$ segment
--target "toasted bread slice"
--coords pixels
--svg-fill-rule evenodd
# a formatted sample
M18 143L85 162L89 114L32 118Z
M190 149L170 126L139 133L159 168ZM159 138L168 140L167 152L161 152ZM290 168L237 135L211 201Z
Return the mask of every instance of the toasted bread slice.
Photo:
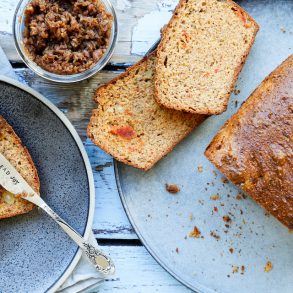
M293 230L293 55L292 55L267 77L242 106L236 114L229 119L210 144L205 153L209 160L230 180L241 188L263 207L291 230Z
M0 117L0 153L4 155L17 170L36 192L40 193L39 192L40 185L38 176L37 171L30 155L25 147L23 147L20 138L16 134L12 128L5 120L1 115ZM33 204L30 203L20 198L16 198L7 192L0 186L0 218L7 218L18 215L26 213L33 209Z
M130 68L123 74L97 90L95 99L99 104L98 109L94 110L87 131L89 138L97 145L118 160L138 168L148 170L158 161L167 154L189 133L204 120L205 116L201 115L194 115L168 109L158 104L154 97L154 84L153 79L156 60L156 53L152 53L149 57L145 58L137 64Z
M219 114L226 111L230 95L259 29L258 25L240 6L229 0L195 0L191 1L181 0L175 11L173 16L169 23L163 30L161 43L158 48L158 56L155 79L155 94L158 102L169 108L200 114Z

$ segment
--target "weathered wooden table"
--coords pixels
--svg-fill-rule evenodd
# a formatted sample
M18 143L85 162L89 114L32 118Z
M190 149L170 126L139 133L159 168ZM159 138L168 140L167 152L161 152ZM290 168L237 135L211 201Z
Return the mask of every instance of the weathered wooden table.
M177 0L112 0L118 16L119 26L119 36L116 50L108 66L101 72L89 80L80 83L67 85L49 82L37 76L22 63L15 49L12 34L12 23L14 11L19 0L0 0L0 44L9 58L20 81L27 84L42 94L63 111L76 128L84 143L93 168L96 190L96 205L93 229L99 244L104 246L104 250L110 252L117 266L117 274L100 288L99 292L108 292L114 290L118 292L188 292L190 291L174 279L158 265L141 244L137 237L126 216L117 191L114 174L112 157L106 154L87 139L85 130L92 110L96 105L92 100L93 93L97 86L104 83L120 74L130 65L136 62L150 47L159 37L160 28L169 20L172 10L178 2Z

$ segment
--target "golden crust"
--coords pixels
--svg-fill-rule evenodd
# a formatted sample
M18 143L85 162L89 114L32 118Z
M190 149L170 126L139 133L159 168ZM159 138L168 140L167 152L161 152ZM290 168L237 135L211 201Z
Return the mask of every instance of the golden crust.
M228 120L209 145L205 153L208 158L226 177L245 191L257 202L292 231L293 229L293 140L293 55L291 55L263 81L236 113Z

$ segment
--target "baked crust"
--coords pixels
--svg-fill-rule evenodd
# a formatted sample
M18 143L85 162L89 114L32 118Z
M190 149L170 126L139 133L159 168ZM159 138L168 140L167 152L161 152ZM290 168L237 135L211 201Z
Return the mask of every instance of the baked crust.
M241 107L238 112L229 119L210 144L205 153L209 160L230 180L241 188L270 213L291 230L293 230L293 55L291 55L264 80Z

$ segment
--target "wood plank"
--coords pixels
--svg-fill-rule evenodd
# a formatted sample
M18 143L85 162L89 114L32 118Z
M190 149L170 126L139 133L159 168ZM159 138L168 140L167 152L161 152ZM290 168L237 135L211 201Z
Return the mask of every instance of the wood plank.
M88 138L85 143L86 150L89 156L93 171L96 190L96 202L95 215L93 227L96 238L117 239L138 239L133 229L128 220L124 210L117 190L114 172L113 161L112 157L104 152L99 148L93 145Z
M46 97L60 109L61 109L76 128L83 141L89 157L93 170L96 189L96 202L95 215L93 228L97 238L118 239L138 239L132 228L125 214L116 186L112 157L108 155L100 149L91 143L90 139L86 139L86 129L92 110L96 105L91 99L97 86L119 75L122 71L103 71L87 81L70 85L53 83L37 76L30 69L16 69L15 71L20 81L28 85Z
M153 0L111 0L116 10L119 24L119 34L117 47L110 63L115 64L119 63L126 64L131 64L137 61L159 37L161 28L170 18L172 10L179 0L161 0L157 1ZM15 8L19 0L0 0L0 44L11 61L18 62L22 62L15 49L12 34L12 25Z
M122 73L124 71L103 71L97 74L91 79L81 82L73 84L60 84L51 82L39 77L29 69L24 68L22 69L16 69L15 71L20 81L26 84L36 90L47 98L57 106L66 115L76 128L79 134L84 141L86 138L86 129L92 110L96 105L93 99L94 92L98 86L105 83Z
M101 248L103 248L105 252L109 252L115 263L117 271L116 275L112 278L109 279L97 289L90 292L97 292L101 293L112 292L123 292L127 293L132 292L136 292L147 293L151 292L170 293L186 293L191 291L181 284L171 276L161 267L157 263L149 254L144 247L134 246L106 246Z

